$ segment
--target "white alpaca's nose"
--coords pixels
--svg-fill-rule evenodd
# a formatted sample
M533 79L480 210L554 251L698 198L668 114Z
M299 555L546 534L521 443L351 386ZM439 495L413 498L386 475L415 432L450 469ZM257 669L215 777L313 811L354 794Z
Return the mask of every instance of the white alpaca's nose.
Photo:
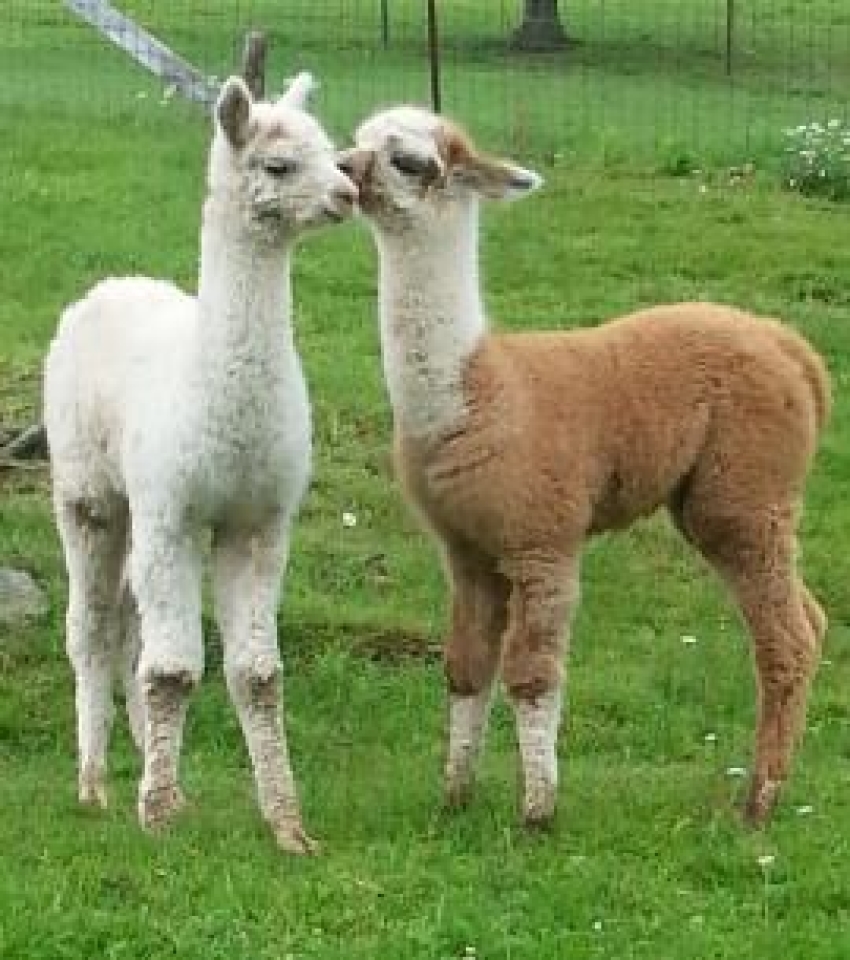
M331 196L334 202L345 207L353 206L357 202L359 195L358 189L352 181L346 176L342 176L340 182L334 189Z

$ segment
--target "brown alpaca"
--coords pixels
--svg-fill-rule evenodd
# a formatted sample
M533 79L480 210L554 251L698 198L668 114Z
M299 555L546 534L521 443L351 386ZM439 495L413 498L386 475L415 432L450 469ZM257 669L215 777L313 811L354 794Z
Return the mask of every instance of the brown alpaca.
M457 128L422 110L398 107L367 120L341 165L358 181L363 212L372 227L380 255L380 311L383 361L394 412L397 469L407 495L440 545L452 591L451 628L444 652L451 705L446 777L449 802L462 803L469 794L486 727L492 688L499 671L514 706L524 775L523 814L529 823L544 823L554 815L557 779L556 745L566 647L564 631L579 597L579 554L589 534L620 528L664 505L683 534L721 575L739 604L753 641L758 690L755 764L745 814L753 824L767 819L789 769L795 741L804 723L807 692L827 620L795 569L795 530L805 479L831 402L824 363L801 337L779 323L716 304L686 303L644 310L591 330L500 335L487 332L477 268L478 199L529 192L541 182L533 173L480 154Z

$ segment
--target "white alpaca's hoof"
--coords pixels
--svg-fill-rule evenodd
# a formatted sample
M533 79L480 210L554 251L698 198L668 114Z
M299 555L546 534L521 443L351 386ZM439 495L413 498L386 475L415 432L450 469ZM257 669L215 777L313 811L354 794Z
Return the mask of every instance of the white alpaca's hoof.
M523 805L523 821L526 826L533 829L544 829L550 826L555 817L557 798L557 788L555 784L540 781L526 790Z
M185 806L185 801L182 790L175 784L160 787L148 788L140 790L138 813L140 825L147 831L155 831L167 825Z
M78 795L80 804L87 807L105 810L108 806L108 799L104 772L87 764L80 773L78 787Z
M319 844L307 834L299 820L293 820L287 819L271 825L278 847L285 852L300 855L313 855L318 853L320 849Z

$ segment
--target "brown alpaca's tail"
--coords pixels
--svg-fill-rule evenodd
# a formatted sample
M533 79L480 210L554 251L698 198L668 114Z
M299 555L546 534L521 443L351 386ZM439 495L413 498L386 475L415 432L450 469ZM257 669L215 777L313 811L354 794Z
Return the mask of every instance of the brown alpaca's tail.
M778 323L775 330L780 348L799 368L812 394L818 428L822 430L829 418L832 405L830 377L824 360L802 336L787 326Z

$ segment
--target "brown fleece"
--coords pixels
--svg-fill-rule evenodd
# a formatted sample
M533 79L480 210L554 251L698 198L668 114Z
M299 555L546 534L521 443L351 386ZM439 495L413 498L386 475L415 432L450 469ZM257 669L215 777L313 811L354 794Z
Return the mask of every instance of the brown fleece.
M795 572L795 529L806 476L830 407L829 380L822 360L798 334L778 323L723 306L687 303L647 309L589 330L487 335L470 359L464 377L467 414L458 427L433 439L396 438L397 468L406 493L442 545L453 592L452 626L447 648L449 688L465 695L484 689L500 664L507 688L514 698L534 698L559 684L564 649L563 627L578 599L578 554L587 535L623 527L665 505L681 531L722 576L739 604L753 639L759 701L755 768L746 814L755 823L768 817L804 721L807 692L827 618Z

